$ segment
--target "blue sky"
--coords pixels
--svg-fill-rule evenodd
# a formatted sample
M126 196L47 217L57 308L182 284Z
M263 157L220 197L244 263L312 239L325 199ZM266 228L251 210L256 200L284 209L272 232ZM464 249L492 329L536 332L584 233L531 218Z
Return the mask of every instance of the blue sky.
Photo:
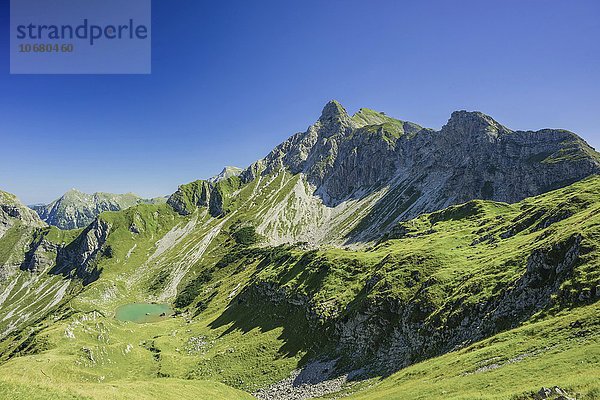
M325 102L335 97L352 113L364 106L432 128L440 128L454 109L481 110L513 129L565 128L577 132L595 147L600 148L599 115L600 85L600 1L533 0L447 1L365 1L343 0L313 1L243 1L153 0L153 48L152 74L147 76L23 76L9 75L8 42L8 6L3 2L0 19L4 28L0 37L0 50L4 55L0 68L0 188L17 194L25 203L48 202L72 187L85 191L135 192L144 196L170 195L179 184L216 174L225 165L246 166L295 132L302 131L318 117Z

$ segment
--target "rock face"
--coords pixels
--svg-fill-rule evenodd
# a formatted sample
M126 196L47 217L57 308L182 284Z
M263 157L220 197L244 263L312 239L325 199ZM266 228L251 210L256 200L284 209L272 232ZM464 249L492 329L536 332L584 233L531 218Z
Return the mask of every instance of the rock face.
M39 217L37 214L23 204L13 195L6 192L0 191L0 238L13 226L19 223L32 228L47 226Z
M9 277L17 272L22 265L24 259L35 234L39 229L47 226L38 216L36 213L21 203L16 196L6 192L0 191L0 255L0 290L2 287L3 283L7 282Z
M112 250L109 246L105 246L111 228L108 222L100 219L95 219L74 241L65 247L58 250L56 266L50 273L61 274L70 278L81 278L84 284L90 283L97 279L100 273L96 266L97 259L101 257L112 257Z
M53 267L56 261L56 255L61 250L61 246L45 239L43 235L34 236L29 246L29 250L25 253L23 261L20 266L21 270L30 272L36 274L42 273L50 267Z
M503 126L490 117L479 112L456 111L440 131L425 128L413 123L397 120L372 110L362 109L351 118L338 102L332 101L325 106L320 119L305 132L296 134L278 146L263 159L258 161L242 172L241 179L245 182L284 169L303 175L326 206L334 207L348 200L362 198L378 190L386 189L386 193L374 206L365 224L375 232L386 228L377 221L383 217L391 221L406 220L426 212L430 212L474 199L487 199L506 202L513 202L567 185L595 173L600 173L600 155L575 134L566 130L514 131Z
M200 180L187 184L179 186L178 190L168 198L167 203L172 206L175 211L182 215L186 215L190 214L198 207L206 207L212 217L217 217L222 216L227 210L227 205L231 197L232 192L238 189L240 185L240 179L236 176L230 176L212 180Z
M167 200L163 198L144 199L132 193L122 194L98 193L88 194L72 189L58 199L47 205L36 205L32 207L46 223L56 226L62 229L71 229L82 228L88 225L101 213L105 211L117 211L131 207L135 205L144 203L151 204L162 203Z

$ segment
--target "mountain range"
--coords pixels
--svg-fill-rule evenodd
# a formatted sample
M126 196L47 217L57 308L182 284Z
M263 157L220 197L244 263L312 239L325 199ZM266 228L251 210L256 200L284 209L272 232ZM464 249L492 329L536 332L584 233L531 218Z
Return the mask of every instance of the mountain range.
M38 214L43 221L49 224L66 230L71 229L82 228L88 225L101 213L105 211L119 211L133 206L139 204L153 204L165 202L165 198L144 199L132 193L122 194L103 193L101 192L90 194L84 193L72 188L59 198L46 205L41 204L30 206Z
M105 211L119 211L140 204L158 204L166 202L168 196L145 199L133 193L121 194L98 192L91 194L87 194L75 189L71 189L59 198L48 204L39 204L28 206L32 209L39 215L42 220L48 224L65 230L83 228L90 224L100 214ZM218 174L208 179L208 181L215 183L228 178L239 175L243 169L231 166L227 166Z
M72 191L35 213L9 194L0 191L0 395L16 398L225 398L300 399L347 395L353 398L423 398L478 399L599 398L600 266L600 155L575 133L560 129L514 131L481 112L455 111L439 132L365 108L350 116L338 102L331 100L313 125L283 142L264 157L243 170L229 167L215 178L183 184L165 202L128 195L87 195ZM136 318L152 318L152 306L164 306L154 320L141 323Z

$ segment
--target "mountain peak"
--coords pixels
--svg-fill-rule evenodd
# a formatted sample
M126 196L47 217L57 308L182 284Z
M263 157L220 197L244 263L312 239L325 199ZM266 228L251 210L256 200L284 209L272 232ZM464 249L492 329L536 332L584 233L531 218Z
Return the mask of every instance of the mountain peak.
M247 183L257 176L270 174L283 168L294 174L301 173L314 189L313 193L327 206L334 207L349 199L362 199L364 195L378 188L400 185L403 191L396 208L405 210L396 218L410 218L422 213L441 209L449 205L480 198L506 202L513 202L541 193L549 187L560 187L560 183L578 180L600 171L597 156L580 138L556 130L542 131L511 131L486 114L476 111L455 111L441 131L424 128L412 123L395 119L380 112L364 108L350 118L338 101L331 101L325 106L322 117L306 131L292 136L242 173L242 182ZM414 204L413 193L422 193L423 201ZM560 162L539 164L550 156ZM437 178L441 176L448 177L442 185ZM541 167L552 173L539 174ZM566 168L562 162L572 164ZM519 174L506 172L516 170Z
M465 134L469 134L487 132L485 133L496 135L500 133L509 133L511 131L496 121L491 117L479 111L473 111L459 110L452 113L450 118L446 124L442 129L443 132L448 131L456 132Z
M330 100L324 107L321 114L319 121L328 121L344 119L348 119L350 118L347 112L344 108L339 102L335 100Z
M208 179L209 182L218 182L222 180L227 179L231 177L240 175L242 173L243 169L233 166L225 166L221 172L219 174Z
M63 194L60 198L65 199L71 199L84 197L89 196L89 195L77 189L73 188L71 188Z

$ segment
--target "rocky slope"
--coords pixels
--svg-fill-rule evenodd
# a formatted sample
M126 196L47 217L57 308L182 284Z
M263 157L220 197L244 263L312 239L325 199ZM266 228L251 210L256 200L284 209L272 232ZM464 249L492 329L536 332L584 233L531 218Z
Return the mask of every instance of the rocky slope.
M31 206L47 224L64 229L71 229L82 228L90 224L101 212L108 211L118 211L139 204L157 204L167 200L162 198L144 199L132 193L122 194L100 193L88 194L72 189L56 200L46 205L37 205Z
M16 196L6 192L0 191L0 241L6 242L6 244L0 253L0 278L6 277L12 274L21 263L27 248L29 246L33 233L36 229L45 227L46 225L38 216L38 215L19 201Z
M25 206L14 195L0 190L0 238L15 225L19 224L30 227L41 227L45 226L45 222L41 221L37 214Z
M61 246L61 242L71 236L51 227L42 221L35 212L24 205L13 195L0 191L0 341L12 332L21 329L44 316L63 299L70 282L64 281L50 271L56 266L56 256ZM46 240L49 235L53 240Z

